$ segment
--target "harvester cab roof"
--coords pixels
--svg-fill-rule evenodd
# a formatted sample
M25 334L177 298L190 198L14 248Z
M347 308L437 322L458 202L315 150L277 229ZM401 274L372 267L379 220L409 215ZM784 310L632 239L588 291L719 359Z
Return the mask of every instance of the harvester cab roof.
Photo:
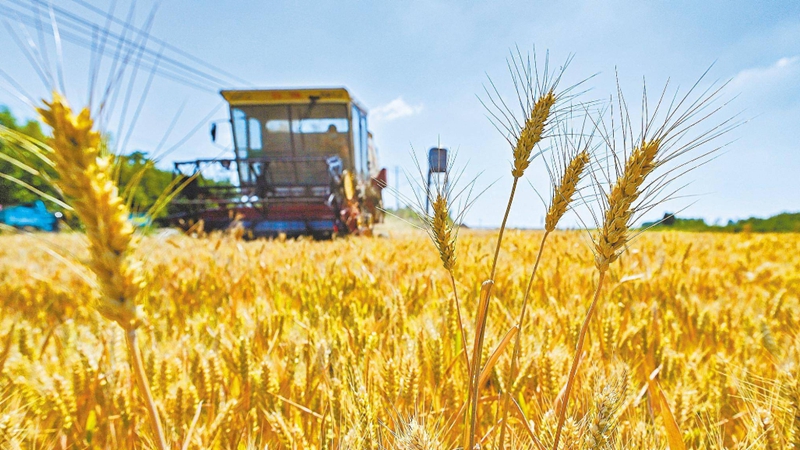
M185 206L181 214L174 216L185 225L202 220L206 229L228 227L234 222L241 222L253 235L298 234L326 235L370 231L372 222L381 220L381 190L386 184L385 170L379 170L376 150L367 127L367 113L344 88L323 89L289 89L223 90L221 94L229 104L234 151L233 158L175 162L176 175L196 177L189 180L179 203ZM222 185L204 180L197 175L205 165L216 163L235 173L230 184ZM216 139L216 125L212 123L212 139Z

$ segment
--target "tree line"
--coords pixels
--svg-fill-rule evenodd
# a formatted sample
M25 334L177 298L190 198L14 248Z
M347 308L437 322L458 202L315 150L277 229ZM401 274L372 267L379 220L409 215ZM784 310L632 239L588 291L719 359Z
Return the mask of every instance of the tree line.
M705 231L728 232L800 232L800 213L790 213L786 212L766 218L760 218L752 217L735 221L731 220L725 225L709 225L701 218L678 218L668 212L660 222L650 222L642 224L642 228L657 230L668 230L698 232Z
M159 169L145 152L137 150L127 155L116 155L118 170L118 185L123 187L125 198L129 198L132 213L146 214L163 193L172 187L174 176L172 172ZM5 158L0 158L0 205L13 205L33 202L38 199L45 201L49 210L56 211L62 210L59 206L22 185L26 184L50 196L59 197L56 191L43 176L32 174ZM19 132L41 142L46 142L48 137L39 122L34 120L22 121L16 118L8 108L0 106L0 126ZM56 177L52 169L38 159L0 141L0 152L37 170L50 178ZM169 206L158 213L158 217L168 214L171 208Z

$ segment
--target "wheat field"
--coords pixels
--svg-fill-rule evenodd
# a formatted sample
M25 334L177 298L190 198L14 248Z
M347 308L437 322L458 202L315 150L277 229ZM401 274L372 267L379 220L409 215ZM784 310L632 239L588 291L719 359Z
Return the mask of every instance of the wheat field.
M510 147L512 184L499 229L477 232L461 226L478 193L450 158L444 178L415 191L411 204L422 228L373 237L370 229L328 242L307 240L243 241L244 228L235 224L225 233L138 232L129 220L132 185L119 186L119 158L109 146L103 119L92 104L73 109L60 89L34 107L52 133L43 141L0 127L0 139L24 156L16 164L50 183L63 205L81 224L79 231L50 235L0 235L0 446L13 449L386 449L409 450L460 449L800 449L800 336L800 235L644 233L634 225L665 202L684 198L674 181L710 161L725 144L720 138L742 123L724 111L723 84L707 83L704 73L688 91L665 89L648 100L646 84L642 90L641 117L632 114L618 84L613 107L587 99L576 104L588 79L566 86L560 82L572 56L556 69L545 56L543 67L517 50L507 62L517 99L509 105L490 78L482 100L490 119ZM518 231L506 227L518 188L532 163L543 164L550 181L544 231ZM345 198L349 209L360 207L345 183L335 182L331 198ZM178 178L151 206L158 213L183 186ZM582 231L559 231L559 222L568 212L577 214ZM50 167L53 178L35 167Z
M465 366L450 278L424 232L393 232L390 238L349 238L320 243L308 240L241 241L227 235L194 238L181 235L149 236L137 248L145 276L140 343L147 375L170 448L452 449L460 446L469 377ZM565 449L616 448L668 448L667 425L647 381L658 383L687 448L771 449L800 448L800 335L800 235L651 233L642 234L609 271L601 304L590 327L559 447ZM97 289L84 263L91 258L82 234L0 236L0 437L1 448L147 448L154 445L126 353L123 329L96 313ZM495 439L502 392L510 391L516 405L509 415L512 448L550 448L556 423L556 405L566 380L580 325L598 278L590 243L583 232L557 231L550 236L529 301L529 317L521 335L519 376L507 387L511 349L491 355L513 325L543 233L508 230L498 263L481 364L497 359L481 382L477 434L488 449ZM473 336L478 290L491 262L495 233L461 229L456 276L467 335Z

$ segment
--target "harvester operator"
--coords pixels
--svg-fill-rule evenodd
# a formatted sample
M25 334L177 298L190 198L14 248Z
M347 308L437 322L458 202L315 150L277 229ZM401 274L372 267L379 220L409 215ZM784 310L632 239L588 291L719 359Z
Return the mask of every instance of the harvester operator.
M343 162L349 161L349 148L347 144L347 135L339 132L335 124L330 124L326 133L323 137L322 142L322 150L331 155L337 155L341 158Z

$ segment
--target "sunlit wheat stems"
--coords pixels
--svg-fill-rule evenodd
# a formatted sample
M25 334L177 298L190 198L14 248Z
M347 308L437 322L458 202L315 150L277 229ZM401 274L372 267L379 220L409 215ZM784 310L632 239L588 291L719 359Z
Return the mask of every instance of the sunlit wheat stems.
M519 331L517 334L512 355L511 365L506 384L506 391L503 396L502 415L500 423L499 446L496 448L503 448L505 444L505 436L507 415L510 402L511 393L509 390L512 385L518 369L518 360L521 344L522 325L523 325L530 292L543 252L546 240L551 231L545 231L541 241L537 255L527 286L518 323Z
M44 102L44 107L38 109L43 121L53 129L51 144L54 167L58 175L56 183L85 227L90 246L91 261L90 268L96 274L102 293L98 309L105 317L116 322L125 330L128 349L139 389L146 403L151 424L161 450L167 448L158 413L149 388L137 342L136 330L141 321L136 306L136 299L142 286L143 275L140 263L132 259L131 254L137 243L133 228L128 219L130 213L113 180L112 157L102 154L102 142L100 133L96 131L89 111L86 107L76 116L58 93L54 93L52 102Z
M150 422L157 439L157 443L160 450L167 450L167 446L158 411L151 393L144 368L140 350L138 344L136 329L131 329L126 332L126 341L128 352L132 361L132 366L138 389L145 400L147 407Z
M581 328L575 354L569 375L563 399L560 404L559 420L554 440L553 450L557 450L560 437L566 414L569 397L577 371L578 365L580 361L580 357L588 329L589 322L595 310L599 298L599 294L607 271L602 269L599 273L599 278L592 302L590 306Z
M789 386L789 399L792 405L791 412L789 419L790 423L790 448L797 450L800 450L800 378L795 378L793 386Z
M510 367L506 384L506 392L504 392L500 426L499 442L501 447L505 445L506 423L511 392L508 391L512 385L517 374L519 363L519 356L521 349L521 337L531 290L547 238L555 229L558 223L568 209L576 192L584 170L589 162L589 152L584 150L574 156L565 168L559 183L553 190L553 195L547 213L545 223L545 229L525 293L517 325L520 331L516 336Z
M555 92L551 88L537 99L520 133L513 150L514 161L512 170L513 182L507 206L500 226L489 278L485 287L485 293L482 292L477 316L475 340L473 350L470 389L468 400L470 411L468 418L467 437L465 441L467 449L472 449L474 445L474 436L476 427L479 385L480 361L486 327L490 298L496 272L497 263L504 233L519 179L530 165L534 148L541 140L548 122L549 117L556 100Z
M449 273L454 294L454 298L459 326L459 330L461 338L462 347L465 363L465 367L469 376L471 376L471 368L463 323L461 308L458 296L456 282L452 271L449 271Z
M459 325L459 329L466 367L468 373L471 371L463 322L463 318L454 275L453 272L456 262L455 248L457 237L457 233L450 221L450 211L448 197L445 192L438 192L435 199L432 203L433 215L429 220L430 232L433 242L439 253L443 266L448 273L451 280Z
M595 263L599 273L599 277L593 300L581 327L580 333L562 402L560 406L559 419L554 440L553 450L557 449L568 406L569 398L576 374L589 324L596 307L603 281L610 265L619 257L629 239L629 223L634 211L633 204L641 194L641 188L645 179L655 168L660 141L656 140L642 142L634 149L626 162L621 176L616 181L608 197L603 226L600 235L595 243Z
M519 135L513 150L514 157L512 174L514 178L511 191L499 232L489 279L482 292L477 318L475 344L473 351L473 367L470 373L471 377L470 396L469 434L467 448L471 449L474 444L474 437L477 418L478 393L479 389L480 357L482 350L490 299L495 276L498 258L504 232L519 179L530 165L532 152L536 145L540 141L545 130L551 110L555 103L556 97L552 89L537 100Z
M469 414L467 416L468 425L466 428L465 449L473 449L477 415L479 380L481 357L490 297L495 275L497 261L504 231L510 211L519 178L515 176L509 199L499 232L489 279L482 285L479 304L476 316L476 327L472 358L472 367L470 371L470 383L468 395Z

